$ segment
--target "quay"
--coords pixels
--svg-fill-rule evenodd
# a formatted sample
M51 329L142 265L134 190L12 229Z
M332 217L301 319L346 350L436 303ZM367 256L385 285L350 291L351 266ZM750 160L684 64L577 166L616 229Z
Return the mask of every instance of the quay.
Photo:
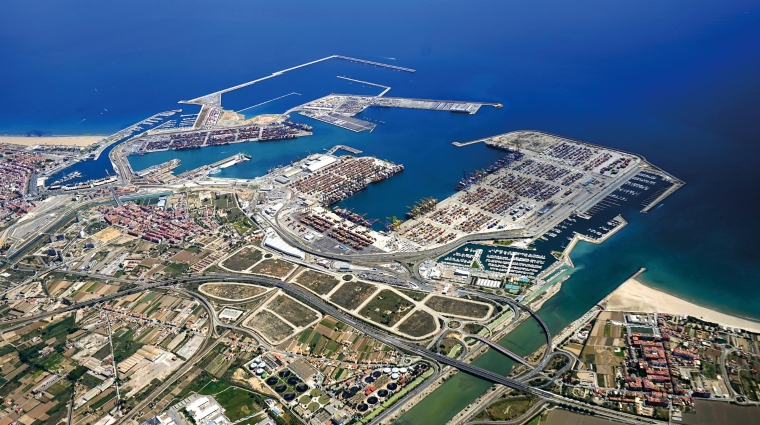
M194 169L186 171L182 173L176 177L180 179L195 176L202 174L206 174L213 169L218 167L221 168L225 168L250 159L250 157L240 153L238 153L227 158L215 162L211 164L204 165Z
M376 128L376 124L370 122L344 115L332 112L329 112L325 114L320 114L308 110L299 112L301 115L349 130L358 133L367 130L371 132Z
M149 167L143 170L133 173L139 177L145 177L151 174L162 172L167 172L176 168L180 165L181 160L176 158L169 161Z

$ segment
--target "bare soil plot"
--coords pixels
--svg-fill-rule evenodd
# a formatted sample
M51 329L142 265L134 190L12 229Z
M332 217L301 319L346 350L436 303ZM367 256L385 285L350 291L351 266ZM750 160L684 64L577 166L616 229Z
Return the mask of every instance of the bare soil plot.
M399 325L398 330L401 332L414 337L420 337L431 333L436 330L436 320L432 315L425 311L421 310L416 310L410 315Z
M293 334L294 329L275 315L267 310L261 310L247 322L247 326L248 326L258 331L263 335L271 342L280 342Z
M237 283L207 283L200 286L199 289L202 293L216 298L241 301L261 294L265 292L266 288L253 285Z
M295 266L293 264L283 260L277 259L265 259L252 268L250 272L258 274L261 274L278 278L282 278L288 275L292 271Z
M222 266L228 269L236 271L241 271L245 270L263 258L263 253L258 249L251 247L246 247L222 262Z
M273 311L291 323L299 327L308 325L318 319L319 317L318 313L292 298L286 295L279 295L267 305L267 309Z
M387 326L392 327L414 308L414 303L402 296L390 290L383 290L376 295L362 310L360 314L374 322Z
M330 292L340 281L336 278L330 275L311 270L306 270L297 277L296 283L320 295L324 295Z
M487 318L491 308L488 304L478 303L449 297L433 296L424 303L432 309L443 314L447 314L459 316L463 316L483 319Z
M104 229L98 232L93 235L94 238L101 242L106 243L116 238L121 235L121 230L115 227L111 226Z
M357 281L344 283L330 298L331 301L347 309L352 310L356 308L360 305L377 289L376 286L365 282Z

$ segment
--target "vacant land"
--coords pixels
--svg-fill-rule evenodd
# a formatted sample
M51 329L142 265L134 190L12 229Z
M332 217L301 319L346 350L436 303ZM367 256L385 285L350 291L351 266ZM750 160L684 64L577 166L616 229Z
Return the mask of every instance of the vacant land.
M294 329L275 315L267 310L262 310L248 321L247 325L257 330L271 342L278 342L285 339L292 334Z
M445 314L483 319L487 318L491 308L489 305L481 303L476 303L471 301L467 301L454 298L438 296L433 296L425 302L425 305L438 312Z
M415 301L420 301L427 297L429 293L420 291L401 289L399 289L399 291L408 297Z
M399 325L398 330L401 332L414 337L420 337L431 333L436 330L436 319L430 314L421 310L416 310Z
M250 272L280 278L287 276L294 268L293 264L283 260L275 259L265 259L251 269Z
M226 260L221 265L228 269L236 271L241 271L245 270L263 258L263 255L261 251L252 247L246 247Z
M360 314L374 322L387 326L392 327L414 307L414 303L402 296L390 290L383 290L374 297L365 307Z
M212 297L240 301L256 296L265 292L266 288L253 285L234 283L208 283L200 286L199 290L203 293Z
M376 286L365 282L356 281L354 282L345 282L330 298L330 300L347 309L352 310L358 307L362 303L376 290Z
M287 320L291 323L299 327L307 326L319 318L318 313L292 298L286 295L279 295L267 305L267 309L271 310Z
M235 421L239 420L261 410L263 407L258 405L259 397L254 393L234 387L231 387L213 396L225 409L225 414L230 420Z
M478 415L477 419L481 420L502 421L506 421L513 420L521 416L531 408L539 399L533 396L503 396Z
M306 270L298 276L296 283L320 295L324 295L328 293L339 283L338 279L332 276L312 270Z

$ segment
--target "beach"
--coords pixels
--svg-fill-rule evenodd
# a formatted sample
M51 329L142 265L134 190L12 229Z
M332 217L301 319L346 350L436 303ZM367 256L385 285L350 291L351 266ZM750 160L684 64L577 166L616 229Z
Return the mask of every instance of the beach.
M605 300L607 310L651 313L655 312L682 315L687 315L707 321L727 326L740 328L760 333L760 323L733 316L703 307L683 299L645 285L634 279L629 279L609 295Z
M88 146L108 136L98 135L64 136L44 136L40 137L34 136L12 136L0 135L0 143L6 143L26 146L43 145L54 145L77 146Z

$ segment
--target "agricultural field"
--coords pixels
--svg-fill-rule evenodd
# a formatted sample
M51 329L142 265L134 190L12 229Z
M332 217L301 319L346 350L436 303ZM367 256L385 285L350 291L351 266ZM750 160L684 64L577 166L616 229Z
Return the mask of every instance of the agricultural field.
M221 266L230 270L237 271L244 271L263 258L263 252L253 247L247 246L222 262Z
M263 335L271 342L278 342L283 340L292 335L294 329L275 315L266 310L261 310L248 321L247 325L258 331Z
M297 339L292 340L286 351L296 353L308 353L312 356L360 363L371 362L383 362L393 355L394 351L383 343L367 336L362 333L330 316L325 316L319 323L303 331Z
M336 278L330 275L311 270L306 270L297 277L296 283L320 295L325 295L331 291L340 281Z
M387 289L380 292L364 307L360 313L363 316L376 323L391 327L395 325L402 318L414 308L414 303L402 296L390 290Z
M212 297L231 300L242 301L256 296L266 292L266 288L254 285L235 283L207 283L200 286L199 290L203 293Z
M280 294L267 305L267 309L276 313L287 320L292 324L301 327L306 326L313 322L319 318L319 314L305 305L286 295Z
M424 303L430 308L445 315L450 315L467 317L479 319L486 319L493 308L487 304L463 300L451 297L433 296Z
M414 337L421 337L429 334L433 332L437 329L436 320L432 315L422 310L416 310L410 315L398 326L398 330L401 332Z
M345 282L330 298L331 301L349 310L353 310L363 303L377 288L376 286L365 282L357 281Z

